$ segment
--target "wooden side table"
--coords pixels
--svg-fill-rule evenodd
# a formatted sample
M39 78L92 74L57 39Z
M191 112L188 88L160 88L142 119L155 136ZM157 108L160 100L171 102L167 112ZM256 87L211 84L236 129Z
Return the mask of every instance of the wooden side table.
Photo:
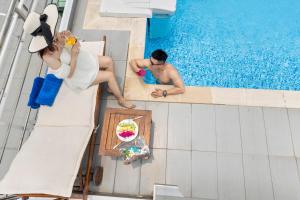
M120 156L120 152L116 149L112 149L121 142L118 138L116 134L116 128L119 122L125 119L132 119L140 116L144 116L143 117L135 120L139 127L139 132L138 136L143 136L147 145L151 144L150 143L151 131L151 125L152 111L146 110L125 109L111 108L107 108L105 112L103 124L102 129L100 145L99 152L100 155L111 156L115 157Z

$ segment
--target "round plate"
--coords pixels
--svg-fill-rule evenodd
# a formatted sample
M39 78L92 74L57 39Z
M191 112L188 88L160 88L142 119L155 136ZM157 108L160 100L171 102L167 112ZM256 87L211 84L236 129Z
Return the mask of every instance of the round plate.
M126 142L133 141L131 140L135 139L138 134L138 126L136 122L131 119L127 119L120 121L116 128L116 134L119 139L120 140ZM124 131L131 131L135 134L129 137L123 137L118 135ZM128 125L128 126L125 125L129 124Z

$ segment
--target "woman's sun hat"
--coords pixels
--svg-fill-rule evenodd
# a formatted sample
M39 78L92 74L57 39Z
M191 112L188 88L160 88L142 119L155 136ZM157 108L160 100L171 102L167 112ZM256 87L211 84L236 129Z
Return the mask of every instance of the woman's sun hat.
M33 37L30 44L28 49L30 53L34 53L39 51L43 49L52 44L54 35L54 32L57 24L58 18L58 10L56 5L54 4L49 4L44 10L42 14L39 14L35 12L31 12L28 16L24 23L23 28L25 33L32 35Z

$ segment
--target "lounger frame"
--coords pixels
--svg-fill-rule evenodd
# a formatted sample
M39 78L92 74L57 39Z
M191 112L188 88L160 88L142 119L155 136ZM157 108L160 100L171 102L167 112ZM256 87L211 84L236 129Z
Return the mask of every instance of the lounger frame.
M97 90L96 103L94 117L94 123L95 125L90 139L86 150L87 156L86 169L86 173L84 174L82 169L83 169L82 163L81 165L78 173L79 183L79 190L74 190L74 186L73 188L73 192L71 197L70 198L75 199L80 199L87 200L88 196L90 183L92 176L92 169L93 157L95 146L97 133L99 128L100 106L102 92L102 88L100 83ZM65 197L52 195L44 194L16 194L16 196L20 197L24 200L29 198L31 197L52 198L59 200L70 199L68 198L70 197ZM104 41L103 54L104 55L105 55L106 43L106 36L103 36L102 41Z

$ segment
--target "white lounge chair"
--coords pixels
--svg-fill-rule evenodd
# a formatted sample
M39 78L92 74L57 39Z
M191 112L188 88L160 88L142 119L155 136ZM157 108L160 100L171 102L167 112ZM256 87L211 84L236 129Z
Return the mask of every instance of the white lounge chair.
M141 8L151 9L153 15L156 14L170 15L174 14L176 10L176 6L177 0L122 0L126 5L130 7Z
M79 93L71 90L63 84L52 107L42 107L40 108L36 124L30 136L13 161L8 171L4 177L0 182L0 194L4 194L15 195L23 197L53 197L58 198L71 196L73 192L73 186L79 170L82 174L81 165L85 150L88 154L88 159L86 169L85 180L81 179L82 185L82 198L86 199L88 194L91 175L92 161L99 118L101 86L93 86L86 90ZM104 40L99 42L83 42L80 48L86 49L96 55L104 55L105 44Z
M151 9L147 8L141 8L130 6L123 1L125 0L103 0L101 1L100 10L100 15L106 17L143 17L150 18L152 17L152 13Z
M177 0L102 0L101 2L100 9L100 13L102 16L119 17L141 17L150 18L154 15L172 15L175 13L176 9L176 4Z

